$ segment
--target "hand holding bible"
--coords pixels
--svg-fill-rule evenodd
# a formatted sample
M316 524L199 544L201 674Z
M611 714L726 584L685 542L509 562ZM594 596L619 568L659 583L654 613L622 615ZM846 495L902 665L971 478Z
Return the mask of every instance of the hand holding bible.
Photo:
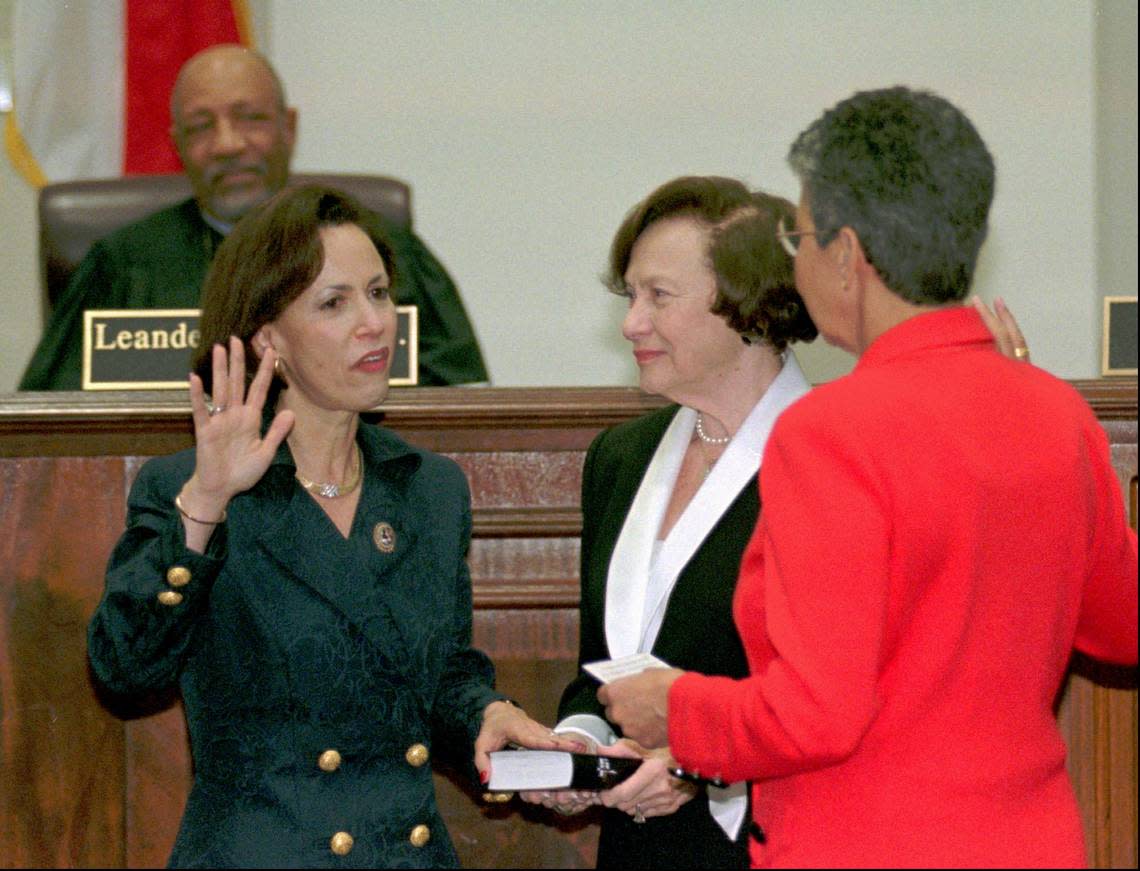
M671 815L698 793L698 785L690 780L681 780L671 773L679 768L667 747L649 751L631 739L624 738L606 749L609 754L641 759L641 764L632 776L600 795L600 801L604 806L618 809L638 819Z

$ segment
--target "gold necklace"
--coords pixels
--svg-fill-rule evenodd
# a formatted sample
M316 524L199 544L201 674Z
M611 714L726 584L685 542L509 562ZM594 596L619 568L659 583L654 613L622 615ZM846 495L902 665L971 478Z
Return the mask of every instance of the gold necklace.
M355 473L350 482L341 485L331 482L315 482L308 479L297 469L295 474L297 479L304 489L313 494L327 498L336 498L347 495L354 491L362 480L362 455L358 444L356 450L357 460Z

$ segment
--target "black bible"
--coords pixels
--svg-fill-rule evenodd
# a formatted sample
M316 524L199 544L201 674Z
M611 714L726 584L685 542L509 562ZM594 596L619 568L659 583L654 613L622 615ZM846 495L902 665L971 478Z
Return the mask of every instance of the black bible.
M602 790L612 788L633 774L643 761L635 758L613 757L563 751L531 750L522 749L491 752L491 772L487 788L492 791L506 792L536 790Z

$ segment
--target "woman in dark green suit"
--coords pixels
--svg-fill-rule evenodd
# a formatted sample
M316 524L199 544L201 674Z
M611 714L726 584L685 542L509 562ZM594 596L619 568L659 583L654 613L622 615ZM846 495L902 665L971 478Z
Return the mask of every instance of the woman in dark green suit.
M332 190L310 187L284 191L242 222L222 245L204 286L201 343L189 384L197 447L146 463L131 490L127 528L109 562L105 594L89 625L89 655L97 679L114 693L139 693L180 686L193 746L194 782L170 863L175 866L455 866L458 859L436 805L430 761L436 754L458 760L473 776L488 769L487 753L512 741L536 747L566 746L493 690L493 667L485 655L471 648L471 587L465 561L471 526L468 486L456 464L359 419L386 397L396 329L393 258L356 203ZM247 378L246 359L256 361L256 374Z
M815 338L816 332L794 288L793 263L775 236L778 222L795 214L792 204L721 177L685 177L660 186L630 212L613 239L607 284L630 302L622 328L639 368L641 389L677 403L599 434L587 453L582 483L581 616L580 664L649 651L672 666L734 677L746 676L747 665L730 608L741 556L759 515L757 475L765 438L777 415L809 389L787 343ZM604 806L598 867L742 867L747 864L745 784L701 789L669 776L669 751L650 752L619 736L596 699L598 682L584 673L564 691L556 731L574 734L587 746L612 754L645 756L647 760L632 779L597 798ZM564 813L580 812L596 799L589 794L562 793L524 795Z

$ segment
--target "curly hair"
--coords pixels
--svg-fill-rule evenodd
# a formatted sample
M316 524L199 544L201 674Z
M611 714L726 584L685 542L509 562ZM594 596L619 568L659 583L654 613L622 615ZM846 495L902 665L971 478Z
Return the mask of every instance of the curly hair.
M192 360L193 371L201 377L208 393L212 388L212 345L227 345L229 336L236 336L244 343L247 362L261 358L250 341L262 326L277 319L292 302L315 281L324 265L324 252L320 231L324 228L349 224L358 226L370 237L380 256L393 288L397 287L394 256L372 213L350 196L335 189L313 184L286 188L244 216L219 247L203 284L200 341ZM251 381L256 367L247 365L246 382ZM272 397L284 386L275 376Z
M613 238L607 270L601 279L610 292L625 295L625 276L635 242L648 227L665 218L690 217L710 228L707 264L715 275L717 292L710 311L724 319L747 343L764 342L780 352L792 341L811 341L818 333L794 285L794 264L777 239L776 230L779 219L791 226L795 209L789 201L763 192L752 192L739 180L717 176L687 176L674 179L658 187L628 213Z
M901 87L859 92L828 110L799 135L789 151L788 160L801 181L821 245L827 245L844 225L854 229L868 258L892 292L915 304L940 304L963 299L969 292L979 251L987 231L987 220L995 185L994 161L977 131L962 112L939 95Z

